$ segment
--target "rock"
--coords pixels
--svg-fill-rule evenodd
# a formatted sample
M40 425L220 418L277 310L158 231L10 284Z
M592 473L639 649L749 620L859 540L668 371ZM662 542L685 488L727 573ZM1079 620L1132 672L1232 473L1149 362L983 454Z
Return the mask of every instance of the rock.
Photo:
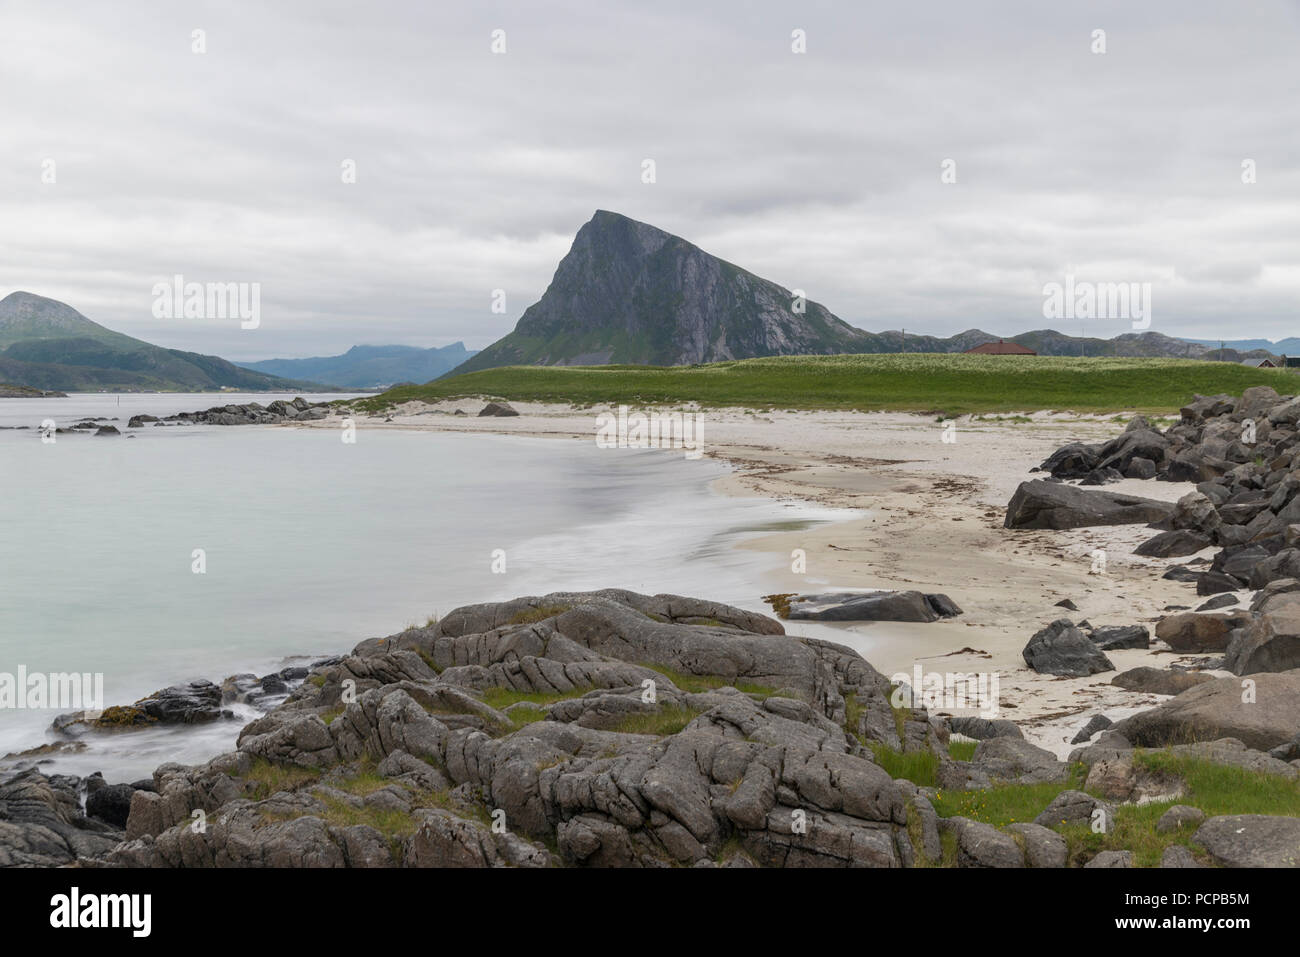
M1124 471L1124 476L1128 478L1147 480L1155 478L1157 474L1157 464L1152 460L1139 456L1134 456Z
M1122 481L1125 476L1118 470L1113 468L1100 468L1089 472L1080 482L1080 486L1098 486Z
M962 614L961 610L944 594L926 594L916 591L880 591L871 593L833 593L795 596L789 599L787 617L792 620L855 621L895 621L930 622Z
M1165 848L1162 854L1160 868L1197 868L1202 867L1188 848L1180 844L1171 844Z
M135 703L135 707L157 721L164 723L194 724L232 717L233 713L222 708L222 691L220 687L207 680L196 680L184 685L171 686Z
M1189 688L1214 680L1212 676L1197 672L1158 669L1151 667L1137 667L1116 675L1110 682L1114 685L1131 691L1167 695L1178 695Z
M1055 607L1061 607L1073 611L1077 611L1078 609L1077 605L1071 600L1067 598L1055 603Z
M1074 790L1066 790L1057 795L1049 804L1046 809L1035 818L1034 823L1044 827L1051 828L1062 824L1083 822L1099 828L1104 833L1111 833L1114 825L1114 809L1108 804L1082 791Z
M1150 632L1145 626L1137 625L1128 626L1104 626L1093 629L1089 636L1090 640L1103 651L1119 649L1148 648L1150 644Z
M1300 592L1300 579L1277 579L1257 592L1251 602L1250 609L1254 611L1263 611L1267 603L1280 596Z
M1250 616L1243 613L1209 613L1183 612L1166 617L1156 624L1155 634L1158 639L1165 641L1172 650L1183 653L1220 652L1226 650L1232 630L1250 623Z
M1100 852L1084 865L1085 868L1131 868L1133 864L1132 852L1125 850L1108 850Z
M1159 819L1156 824L1156 833L1168 833L1185 829L1192 830L1199 826L1207 817L1201 809L1185 805L1173 805Z
M107 824L82 815L77 796L77 779L64 776L47 777L34 769L27 769L0 783L0 867L52 867L70 864L80 859L98 859L112 850L120 841L123 833Z
M1184 423L1198 424L1206 419L1218 417L1232 412L1236 402L1231 396L1223 394L1208 396L1195 395L1194 400L1179 411Z
M1281 609L1276 613L1261 613L1234 632L1225 654L1224 667L1236 675L1251 675L1263 672L1282 672L1300 668L1300 602L1295 602L1285 611Z
M1300 578L1300 549L1288 548L1262 560L1252 568L1249 578L1250 588L1259 589L1276 580Z
M969 764L982 771L994 782L1004 781L1028 784L1061 781L1068 777L1068 767L1051 752L1036 746L1021 738L1009 736L1001 736L980 741Z
M1191 555L1211 546L1211 540L1207 535L1186 529L1179 529L1161 533L1141 544L1134 550L1134 554L1146 557L1181 557Z
M1078 744L1087 742L1098 732L1109 728L1113 722L1104 715L1098 714L1091 717L1081 730L1072 739L1071 744Z
M520 414L507 403L503 402L490 402L478 413L480 417L485 416L506 417L517 416Z
M1198 574L1195 578L1197 585L1197 594L1202 596L1233 592L1241 588L1242 583L1230 575L1210 570Z
M955 716L949 719L949 726L951 731L976 740L984 740L1005 736L1023 738L1023 733L1015 722L1005 719L989 719L977 716Z
M1058 529L1158 522L1170 517L1174 511L1171 504L1124 494L1098 491L1085 491L1073 486L1041 480L1034 480L1020 484L1008 505L1004 526L1013 529Z
M128 784L104 785L89 793L86 800L86 812L87 816L99 819L117 828L125 828L135 788Z
M1192 838L1193 842L1204 848L1216 864L1226 867L1257 867L1294 868L1300 865L1300 818L1259 815L1233 815L1211 817L1201 825Z
M1008 824L1005 830L1021 839L1024 849L1025 863L1032 868L1061 868L1066 866L1068 857L1068 849L1064 838L1050 829L1037 824L1026 822Z
M1202 574L1185 566L1175 565L1166 570L1162 577L1164 579L1180 581L1196 581Z
M1240 678L1216 678L1187 690L1153 708L1117 722L1113 729L1137 746L1154 747L1223 738L1235 738L1252 748L1263 752L1290 740L1300 728L1300 670L1282 673L1252 675L1253 688L1244 689Z
M1073 677L1082 677L1114 669L1113 665L1103 652L1067 619L1060 619L1033 635L1022 654L1027 666L1038 672Z
M940 828L955 831L957 839L957 867L992 868L1018 868L1024 866L1024 856L1015 838L988 824L961 817L954 817L940 820Z
M1196 608L1197 612L1211 611L1233 606L1237 604L1238 600L1234 595L1227 593L1222 593L1215 596Z
M98 436L109 435L121 435L119 429L111 425L100 425L94 434Z

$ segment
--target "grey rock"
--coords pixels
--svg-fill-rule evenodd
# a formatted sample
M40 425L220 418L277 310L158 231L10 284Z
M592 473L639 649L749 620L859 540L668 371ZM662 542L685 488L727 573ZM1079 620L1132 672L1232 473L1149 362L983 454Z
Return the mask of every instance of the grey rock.
M1171 517L1173 510L1172 504L1125 494L1097 491L1085 491L1073 486L1033 479L1020 485L1008 505L1004 526L1011 529L1060 529L1157 522Z
M1073 677L1082 677L1114 669L1113 665L1103 652L1067 619L1059 619L1033 635L1022 652L1022 656L1029 667L1038 672Z
M1168 833L1186 829L1195 829L1207 817L1201 809L1185 805L1173 805L1158 819L1155 830L1159 833Z
M1193 842L1201 846L1218 865L1228 867L1260 867L1291 868L1300 867L1300 818L1257 815L1212 816L1201 825L1193 837Z

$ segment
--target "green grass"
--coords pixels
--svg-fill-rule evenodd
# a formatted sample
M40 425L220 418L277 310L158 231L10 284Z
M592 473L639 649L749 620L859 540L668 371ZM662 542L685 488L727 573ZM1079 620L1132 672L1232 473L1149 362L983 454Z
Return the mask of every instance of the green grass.
M483 690L483 701L498 710L523 702L539 705L547 705L559 701L582 696L593 689L589 687L577 688L568 692L528 692L498 687Z
M629 715L618 722L610 730L622 733L664 736L678 733L697 716L701 713L698 709L665 706L653 712Z
M274 764L262 758L257 758L252 761L250 771L243 778L251 788L251 795L256 800L262 800L280 791L292 792L305 784L316 782L320 776L320 770L293 765L284 765Z
M1085 775L1083 765L1072 766L1068 780L1064 782L1022 785L1018 784L999 785L988 789L968 791L942 790L933 802L936 812L942 817L962 816L1001 827L1014 822L1033 821L1062 790L1081 789Z
M625 403L631 405L698 403L704 407L741 406L757 408L887 410L957 414L1022 412L1043 409L1085 412L1172 412L1190 400L1193 392L1240 394L1247 386L1271 385L1283 393L1296 392L1297 377L1285 369L1255 369L1233 363L1159 358L986 356L957 354L874 354L862 355L773 357L677 367L619 365L554 367L516 366L478 371L417 386L402 386L374 397L349 403L362 410L378 411L408 400L434 401L471 396L571 403L577 405Z
M509 624L528 624L542 621L560 614L568 610L572 606L566 605L554 605L531 609L523 610L515 614L510 620Z
M1183 781L1187 792L1179 798L1143 804L1116 804L1114 828L1110 834L1094 833L1086 821L1060 826L1059 831L1066 840L1072 865L1082 863L1102 850L1127 850L1133 853L1135 866L1157 867L1166 847L1180 843L1202 858L1204 853L1191 841L1194 828L1160 835L1155 829L1156 821L1175 803L1200 808L1207 816L1249 814L1300 816L1300 782L1293 780L1161 751L1138 752L1134 760L1139 766ZM1027 785L1003 785L979 791L942 791L932 804L941 817L962 816L1001 827L1013 822L1032 821L1064 789L1081 789L1086 769L1076 764L1067 783Z
M714 675L693 675L649 663L642 662L641 665L665 676L679 689L688 693L703 693L723 687L733 687L744 693L756 695L765 698L775 695L779 689L757 683L741 681Z
M923 787L936 787L936 776L939 764L939 756L928 750L903 753L887 747L879 742L870 742L868 746L872 750L877 764L894 778L903 778Z
M967 761L972 760L979 743L978 741L950 740L948 748L948 753L954 760Z

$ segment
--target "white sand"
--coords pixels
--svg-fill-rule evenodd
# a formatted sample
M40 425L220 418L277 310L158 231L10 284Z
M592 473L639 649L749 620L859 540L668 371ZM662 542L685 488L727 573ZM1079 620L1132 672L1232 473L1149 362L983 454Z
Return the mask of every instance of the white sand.
M955 442L943 442L944 427L931 417L901 413L775 412L730 409L702 412L704 453L736 467L714 486L725 494L791 499L862 510L862 517L806 530L766 535L741 546L779 553L788 565L793 549L806 551L806 574L788 573L783 592L900 587L947 594L963 608L962 617L932 624L882 623L807 626L787 622L788 632L830 636L861 651L883 674L911 673L918 661L926 671L997 673L1002 716L1018 721L1030 739L1064 756L1075 731L1099 710L1114 719L1162 700L1112 687L1110 672L1079 680L1039 675L1026 668L1020 653L1033 632L1061 616L1101 625L1142 623L1152 627L1166 605L1197 606L1194 585L1160 579L1163 568L1192 559L1150 560L1132 555L1132 549L1154 533L1142 525L1063 531L1012 531L1002 528L1005 506L1018 484L1055 449L1071 440L1097 441L1117 435L1124 425L1106 417L1046 413L956 420ZM357 427L553 436L595 442L597 415L606 409L513 401L520 417L476 417L483 401L463 400L432 405L409 403L387 415L359 417ZM1129 479L1106 488L1171 501L1191 490L1191 485ZM1139 666L1167 667L1179 657L1165 650L1109 652L1118 671ZM1105 550L1105 573L1094 573L1093 552ZM314 428L339 428L340 415L310 424ZM1078 613L1053 606L1064 597L1074 600Z

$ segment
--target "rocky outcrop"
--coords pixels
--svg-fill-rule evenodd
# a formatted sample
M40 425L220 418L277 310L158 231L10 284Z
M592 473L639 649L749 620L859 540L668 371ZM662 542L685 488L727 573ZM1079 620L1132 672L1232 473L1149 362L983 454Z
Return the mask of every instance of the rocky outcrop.
M0 783L0 867L30 866L47 867L64 865L82 858L98 858L117 846L123 835L121 830L85 814L80 807L78 779L65 776L46 777L34 770L26 770Z
M196 769L165 766L155 774L154 791L133 794L125 842L108 857L109 863L157 866L647 866L716 864L894 866L937 851L913 848L907 827L909 803L924 802L878 766L866 741L898 750L944 751L948 731L917 708L900 723L889 702L890 683L851 650L827 642L786 636L777 621L717 603L610 590L560 594L457 609L435 625L363 642L343 660L319 668L277 708L244 728L236 751ZM489 701L508 694L532 696L503 710ZM202 832L193 827L196 810L207 820Z

